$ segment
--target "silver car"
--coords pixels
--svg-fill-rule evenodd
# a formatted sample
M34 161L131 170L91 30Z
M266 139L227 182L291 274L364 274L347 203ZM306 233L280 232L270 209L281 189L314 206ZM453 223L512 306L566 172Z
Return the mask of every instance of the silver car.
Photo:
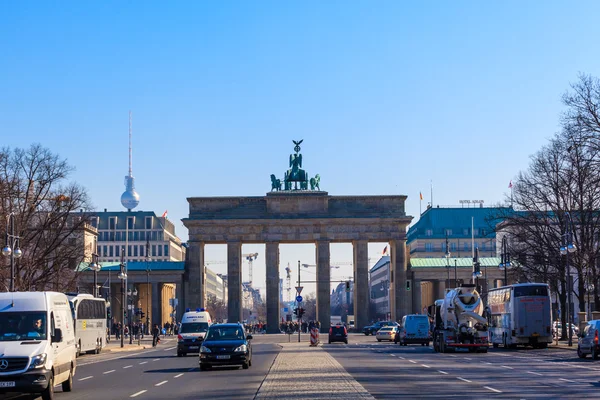
M592 320L588 321L583 331L579 336L578 344L577 353L580 358L585 358L589 353L593 359L598 359L600 355L600 341L599 337L600 333L600 320Z
M395 337L398 332L398 327L396 326L385 326L378 330L376 334L376 338L379 342L383 340L394 341Z

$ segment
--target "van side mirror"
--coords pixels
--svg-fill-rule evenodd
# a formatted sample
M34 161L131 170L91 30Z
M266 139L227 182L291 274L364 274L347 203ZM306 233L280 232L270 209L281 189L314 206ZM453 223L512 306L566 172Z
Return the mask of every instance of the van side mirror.
M253 339L253 336L250 334L249 333L246 337L247 340L249 340Z
M58 343L62 342L63 338L61 329L57 328L54 330L54 334L51 338L51 342L54 343Z

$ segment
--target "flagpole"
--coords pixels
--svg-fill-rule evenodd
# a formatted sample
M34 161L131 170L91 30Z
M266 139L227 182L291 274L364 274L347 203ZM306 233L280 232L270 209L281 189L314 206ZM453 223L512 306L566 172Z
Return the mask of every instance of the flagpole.
M422 215L422 195L420 192L420 204L419 202L420 208L420 215Z
M433 198L433 189L432 180L430 181L431 183L431 205L432 209L434 207Z

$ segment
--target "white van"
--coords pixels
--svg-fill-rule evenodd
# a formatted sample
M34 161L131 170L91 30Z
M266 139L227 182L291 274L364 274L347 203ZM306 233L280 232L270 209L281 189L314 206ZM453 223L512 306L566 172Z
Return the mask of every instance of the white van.
M76 349L73 319L66 294L51 292L0 292L0 393L12 392L31 393L40 393L44 400L54 399L54 385L61 384L64 392L71 392L76 368Z
M432 340L429 329L429 319L427 315L415 314L410 315L405 315L402 320L395 342L399 342L401 346L413 343L419 343L423 346L429 346L429 342Z
M186 356L187 353L199 353L201 344L209 327L213 322L208 312L203 308L194 311L186 310L182 317L178 336L177 355L178 357Z

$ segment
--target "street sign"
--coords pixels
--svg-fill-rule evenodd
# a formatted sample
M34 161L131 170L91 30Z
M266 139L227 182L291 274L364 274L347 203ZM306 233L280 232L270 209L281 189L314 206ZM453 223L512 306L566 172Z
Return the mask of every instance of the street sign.
M284 313L288 313L289 309L290 308L284 307L283 310Z
M302 296L299 295L296 297L296 301L299 303L303 301L303 300Z
M296 290L298 295L300 295L302 291L303 287L301 286L295 287Z

